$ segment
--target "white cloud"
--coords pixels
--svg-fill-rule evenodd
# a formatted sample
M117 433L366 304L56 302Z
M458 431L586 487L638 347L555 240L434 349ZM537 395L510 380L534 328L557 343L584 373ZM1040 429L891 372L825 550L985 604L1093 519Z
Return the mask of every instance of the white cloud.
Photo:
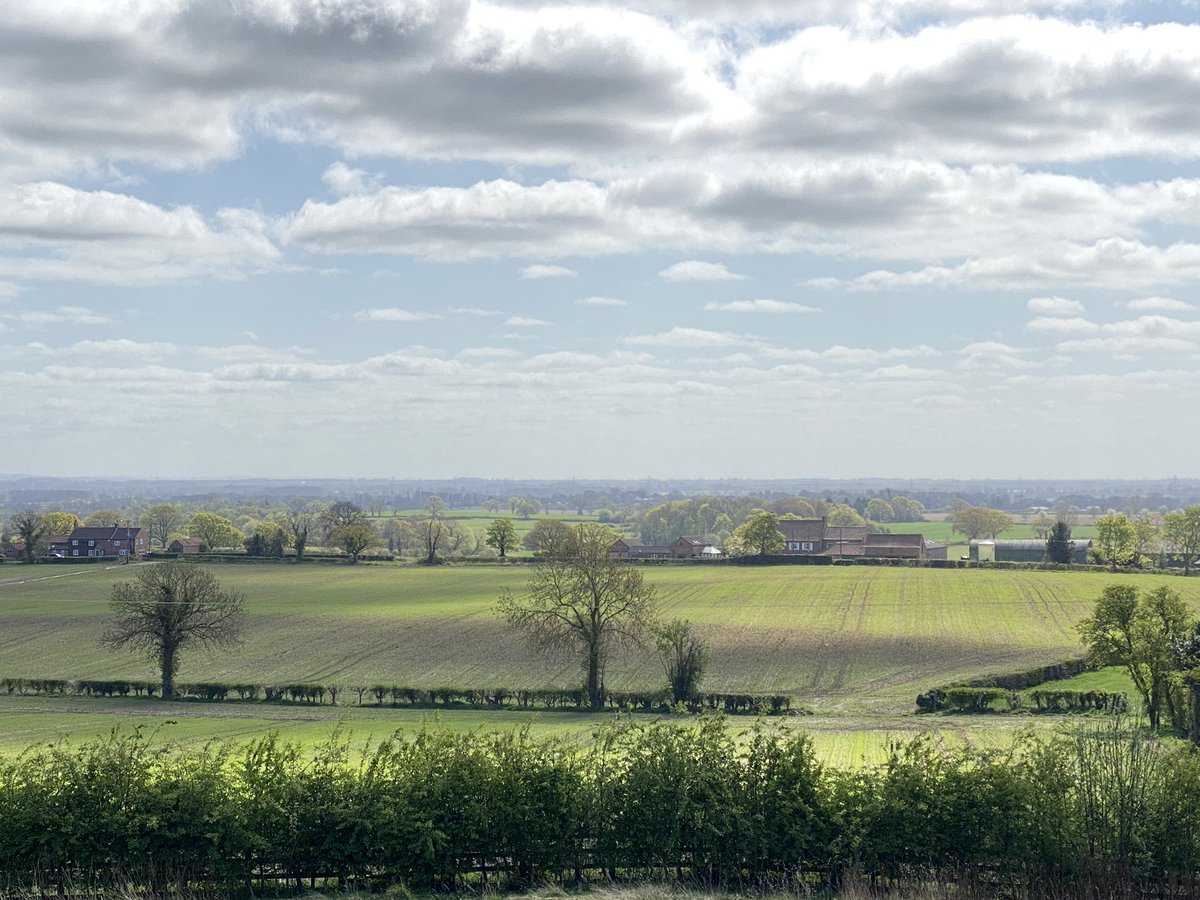
M578 305L592 307L624 307L628 305L626 301L621 299L604 296L592 296L575 300L574 303Z
M1160 297L1147 297L1121 303L1122 307L1137 312L1189 312L1197 309L1194 305L1177 299Z
M0 314L5 318L32 327L43 327L51 325L63 325L86 326L104 325L112 323L113 319L110 315L94 311L86 307L64 305L52 310L22 310L17 312Z
M714 348L744 346L760 343L759 339L744 335L678 326L676 326L665 332L630 336L624 339L625 343L633 345L679 348Z
M757 299L727 302L721 302L711 301L705 304L704 310L711 311L750 313L786 314L791 313L810 313L819 312L816 308L797 303L772 299Z
M559 265L533 264L520 269L520 277L525 280L535 280L578 277L577 271Z
M499 311L474 307L450 307L448 312L455 315L460 315L476 317L492 317L500 315Z
M541 327L550 325L551 323L545 320L533 317L516 315L518 316L511 316L505 320L504 325L512 327Z
M659 272L658 277L663 280L674 282L720 281L744 280L747 276L729 271L724 264L714 263L696 260L688 260L674 264Z
M423 311L411 311L406 309L391 307L393 308L374 308L355 312L353 316L355 320L362 322L423 322L435 320L441 318L439 314Z
M179 350L175 344L168 342L142 342L125 338L101 340L87 340L75 342L66 348L67 353L92 356L149 357L172 355Z
M1082 316L1085 312L1085 307L1080 301L1058 297L1031 298L1027 304L1028 311L1043 316Z
M322 175L322 181L337 195L352 195L370 193L376 191L380 188L382 177L381 173L371 173L361 169L348 167L345 163L339 161L330 165Z
M1036 318L1026 323L1026 328L1031 331L1062 333L1087 333L1099 331L1101 326L1089 320L1078 317L1071 317L1067 318L1055 316Z
M473 348L467 348L459 352L458 356L464 358L494 359L513 358L518 358L524 355L520 352L513 348L495 347L477 347Z

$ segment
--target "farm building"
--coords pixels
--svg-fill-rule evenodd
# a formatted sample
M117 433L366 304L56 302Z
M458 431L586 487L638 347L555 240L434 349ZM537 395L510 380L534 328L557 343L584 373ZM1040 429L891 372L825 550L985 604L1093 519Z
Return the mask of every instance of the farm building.
M930 558L928 549L941 549L944 558L945 548L926 541L921 534L873 534L864 526L830 526L826 517L816 519L781 519L778 526L785 539L785 548L781 555L808 556L855 557L921 559Z
M969 558L974 561L1023 562L1039 563L1046 561L1046 542L1042 540L972 540L969 545ZM1091 539L1082 538L1072 540L1072 564L1086 564L1092 544Z
M691 559L720 557L724 553L707 538L695 536L683 536L667 545L647 545L635 538L621 538L614 542L609 549L609 558L614 559Z
M202 542L197 538L178 538L171 542L167 549L171 553L182 555L194 555L200 553Z

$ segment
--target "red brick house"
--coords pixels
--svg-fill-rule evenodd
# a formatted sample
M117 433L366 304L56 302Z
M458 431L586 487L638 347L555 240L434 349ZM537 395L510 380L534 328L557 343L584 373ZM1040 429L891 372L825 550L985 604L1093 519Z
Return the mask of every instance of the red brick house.
M90 526L76 527L69 536L51 538L50 555L59 555L70 558L125 557L146 555L149 551L149 537L146 530L137 527L113 525L100 527Z

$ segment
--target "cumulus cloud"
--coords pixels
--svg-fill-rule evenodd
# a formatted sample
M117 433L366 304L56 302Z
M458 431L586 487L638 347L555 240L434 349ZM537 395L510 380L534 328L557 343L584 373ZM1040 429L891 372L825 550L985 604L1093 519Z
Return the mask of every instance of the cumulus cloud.
M1080 301L1058 297L1031 298L1027 304L1028 311L1043 316L1082 316L1085 312L1085 307Z
M551 323L545 320L534 317L517 315L511 316L505 320L504 325L512 327L541 327L550 325Z
M525 280L538 280L562 278L571 278L579 276L577 271L560 265L542 264L531 264L521 269L520 277Z
M30 309L0 314L0 317L31 327L43 327L51 325L66 325L85 326L104 325L112 323L113 319L110 315L92 310L86 307L64 305L52 310L40 310Z
M1026 323L1026 328L1031 331L1063 333L1086 333L1100 331L1100 326L1094 322L1078 317L1063 317L1053 316L1036 318Z
M819 312L817 308L793 302L765 299L760 299L725 302L711 301L705 304L704 309L708 311L751 313L786 314Z
M693 260L687 260L672 265L660 271L657 276L663 280L673 282L713 281L723 281L744 280L747 276L729 271L724 264Z
M578 305L592 307L606 307L611 308L628 306L627 301L621 299L604 296L590 296L573 301Z

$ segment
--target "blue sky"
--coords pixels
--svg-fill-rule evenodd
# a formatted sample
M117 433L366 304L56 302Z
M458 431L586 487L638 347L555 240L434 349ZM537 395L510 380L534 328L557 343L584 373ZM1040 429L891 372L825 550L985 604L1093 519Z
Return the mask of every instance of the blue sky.
M0 103L0 412L6 436L0 470L41 474L232 476L1142 477L1195 476L1200 423L1200 176L1200 31L1192 4L1114 4L916 0L832 2L634 0L589 6L465 0L244 0L220 4L164 2L16 4L0 40L6 89Z

